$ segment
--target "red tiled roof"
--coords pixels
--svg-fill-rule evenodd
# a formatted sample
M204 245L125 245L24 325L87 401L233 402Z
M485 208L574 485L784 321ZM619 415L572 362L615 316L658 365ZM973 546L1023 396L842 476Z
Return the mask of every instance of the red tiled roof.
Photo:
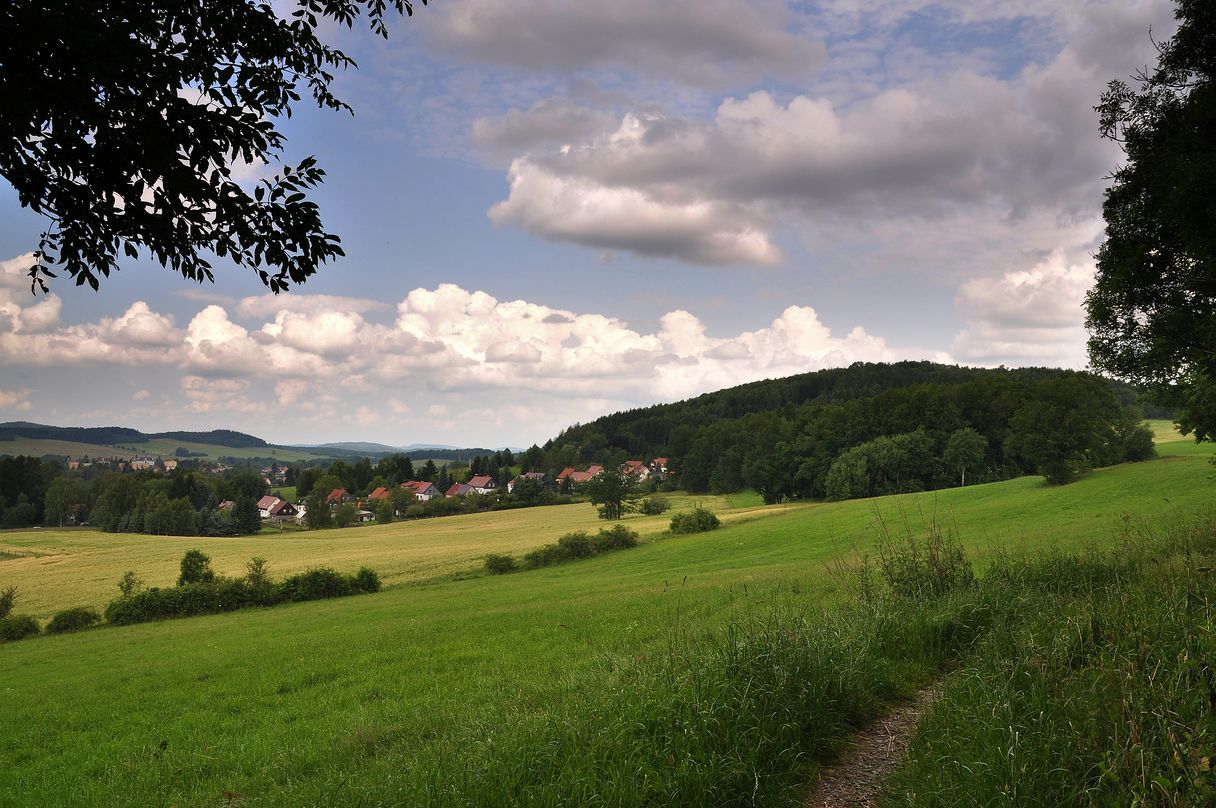
M493 487L494 479L487 475L478 475L469 480L468 486L475 488L480 488Z
M326 503L339 502L348 495L348 494L345 488L337 488L330 492L330 493L326 498Z
M574 469L571 467L567 467L558 474L557 479L559 480L563 480L570 476L570 475L574 473Z
M268 509L273 506L276 501L280 501L278 497L273 495L267 495L260 498L257 503L258 509L263 510Z
M652 460L653 465L664 467L668 464L668 458L664 457L659 457Z
M388 498L390 494L388 490L385 487L379 486L368 495L368 499L378 500L379 499Z
M444 495L449 497L454 496L464 495L472 490L471 486L463 483L453 483Z
M423 481L409 481L401 484L401 488L412 490L416 494L422 494L426 493L428 489L432 487L434 483Z

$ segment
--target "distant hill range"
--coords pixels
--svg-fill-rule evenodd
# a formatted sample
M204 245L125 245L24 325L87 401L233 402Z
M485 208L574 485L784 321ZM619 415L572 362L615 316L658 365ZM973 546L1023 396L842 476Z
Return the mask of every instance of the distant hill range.
M241 450L239 457L284 457L283 449L294 450L294 457L289 453L287 459L301 460L327 458L357 459L365 456L375 458L393 454L404 454L416 460L431 460L453 462L470 462L474 457L492 455L495 450L483 448L464 448L440 444L414 444L398 447L372 442L336 442L317 445L301 445L279 446L252 435L231 430L193 431L174 431L150 433L127 427L63 427L27 422L0 422L0 454L39 453L46 451L57 454L78 453L102 454L107 447L124 446L137 448L152 441L179 441L193 445L215 447L211 454L217 456L223 455L222 448ZM37 449L29 446L28 441L59 441L55 448ZM5 442L26 441L25 447L6 453ZM151 453L164 451L150 448Z
M207 444L235 448L270 448L271 444L258 437L230 430L215 430L202 432L178 431L155 433L144 433L136 429L120 427L61 427L25 422L0 422L0 441L22 438L65 441L103 445L126 443L139 443L152 440L163 439Z

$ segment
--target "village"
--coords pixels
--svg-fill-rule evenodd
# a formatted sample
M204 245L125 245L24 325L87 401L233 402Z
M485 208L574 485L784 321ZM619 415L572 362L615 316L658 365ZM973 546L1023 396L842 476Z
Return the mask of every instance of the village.
M473 495L487 497L503 494L512 495L523 486L572 494L604 473L604 465L592 464L585 469L565 468L555 474L536 471L522 472L502 485L493 475L472 475L466 482L453 482L443 491L433 482L416 480L402 482L397 488L403 494L394 498L394 491L388 486L378 486L364 496L356 496L343 487L333 488L323 498L317 497L321 506L333 511L343 506L354 506L354 523L368 523L383 520L385 510L389 510L396 519L406 515L402 503L427 503L437 499L463 498ZM267 494L257 501L259 516L266 523L276 525L291 523L303 526L309 525L307 500L301 499L293 503L275 494ZM674 477L664 456L649 461L627 460L619 468L620 475L637 485L649 480L666 481ZM230 511L236 506L233 500L224 500L217 505L220 511Z

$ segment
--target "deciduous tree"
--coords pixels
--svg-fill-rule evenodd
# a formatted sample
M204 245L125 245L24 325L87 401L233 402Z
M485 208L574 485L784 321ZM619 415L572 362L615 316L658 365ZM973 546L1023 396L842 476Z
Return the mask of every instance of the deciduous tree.
M117 268L120 256L136 258L141 248L162 265L194 281L214 280L207 251L252 270L273 293L306 281L324 263L343 254L338 237L324 230L318 207L307 195L325 176L313 157L284 166L249 190L237 181L233 165L282 164L286 139L277 126L306 91L321 108L352 110L330 90L336 71L356 65L349 56L321 40L320 28L333 23L348 27L365 16L373 32L386 37L388 14L412 14L412 0L298 0L292 5L243 0L200 0L133 2L122 0L10 0L0 5L0 173L13 185L21 204L49 218L29 276L42 290L57 265L79 284L93 286Z
M1216 188L1216 5L1209 0L1178 0L1175 15L1181 25L1172 39L1160 46L1157 68L1137 75L1134 85L1112 80L1098 107L1102 135L1120 143L1127 160L1114 174L1104 202L1105 238L1097 254L1097 279L1086 301L1090 360L1095 367L1150 389L1179 407L1179 428L1201 440L1216 438L1216 197L1211 189Z

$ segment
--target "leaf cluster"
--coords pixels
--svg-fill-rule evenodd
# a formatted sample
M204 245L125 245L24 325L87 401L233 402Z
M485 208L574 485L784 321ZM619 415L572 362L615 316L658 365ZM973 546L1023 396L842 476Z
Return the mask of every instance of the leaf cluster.
M324 231L317 205L307 196L325 177L312 156L257 182L251 193L239 183L233 167L280 164L286 140L277 123L305 93L321 108L352 111L330 88L337 72L356 65L351 57L321 40L318 31L328 20L348 28L364 16L375 35L387 37L387 14L413 14L411 0L297 0L290 14L281 18L271 3L246 0L186 0L182 2L11 0L0 10L0 173L14 186L21 204L50 219L30 269L31 284L44 290L56 264L77 282L94 287L117 268L120 255L135 259L142 248L162 265L194 281L214 280L212 265L203 250L252 270L273 293L305 281L324 263L343 254L338 236Z

